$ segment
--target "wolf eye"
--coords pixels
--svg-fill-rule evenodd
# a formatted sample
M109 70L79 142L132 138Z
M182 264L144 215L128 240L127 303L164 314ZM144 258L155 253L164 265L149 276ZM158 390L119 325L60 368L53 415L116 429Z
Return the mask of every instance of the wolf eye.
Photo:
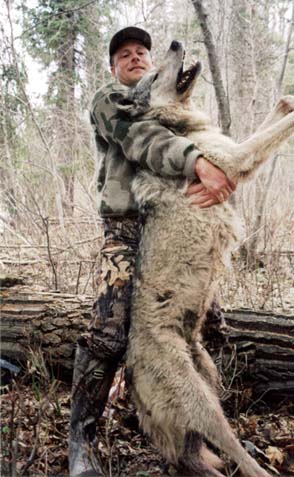
M158 76L158 74L156 74L152 82L153 83L157 80Z

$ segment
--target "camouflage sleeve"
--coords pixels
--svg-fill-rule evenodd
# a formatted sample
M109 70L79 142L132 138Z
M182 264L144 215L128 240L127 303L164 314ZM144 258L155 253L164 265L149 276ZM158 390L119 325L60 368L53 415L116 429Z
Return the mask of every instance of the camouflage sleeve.
M184 137L178 136L155 120L133 120L125 116L119 115L116 105L111 101L110 96L112 92L125 92L127 88L123 86L111 84L98 91L94 99L91 112L91 120L100 135L109 143L113 142L119 144L122 149L125 156L128 160L139 163L142 168L148 168L159 175L168 176L183 176L193 179L196 177L195 172L195 164L197 157L202 154L191 141Z

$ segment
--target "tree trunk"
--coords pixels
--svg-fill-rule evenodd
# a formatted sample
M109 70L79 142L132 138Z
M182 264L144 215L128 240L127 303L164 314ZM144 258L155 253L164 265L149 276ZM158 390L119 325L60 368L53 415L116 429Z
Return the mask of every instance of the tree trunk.
M230 34L230 42L233 46L230 52L230 97L235 99L231 103L232 125L231 130L234 138L238 141L242 140L252 134L256 128L255 120L256 110L257 96L259 85L259 79L256 65L255 50L255 39L252 30L255 24L254 7L248 0L232 0L232 16Z
M65 20L67 26L63 41L58 50L58 57L57 61L58 65L57 77L58 91L58 95L56 105L56 144L58 147L59 166L62 170L66 194L64 199L64 205L67 215L72 215L74 207L74 185L75 175L74 171L75 165L75 95L75 77L76 73L75 46L76 38L74 13L70 12L64 13L64 7L60 1L61 4L58 10Z
M22 286L17 285L11 288L7 288L2 290L1 316L2 356L15 362L26 362L29 357L30 349L35 351L41 349L47 362L55 369L59 368L61 378L64 371L71 372L73 364L75 342L80 333L85 332L90 321L93 297L85 296L31 291ZM210 349L220 367L226 384L236 382L239 387L241 379L243 385L252 387L259 393L271 390L287 394L294 392L294 316L284 316L266 312L257 312L250 310L236 310L225 313L228 330L228 343L217 349ZM214 343L214 336L209 336L209 343Z
M224 134L230 135L231 118L228 98L224 88L219 61L212 33L209 27L208 20L208 14L206 11L202 0L192 0L193 5L197 14L199 20L208 57L209 65L213 82L218 108L221 128Z

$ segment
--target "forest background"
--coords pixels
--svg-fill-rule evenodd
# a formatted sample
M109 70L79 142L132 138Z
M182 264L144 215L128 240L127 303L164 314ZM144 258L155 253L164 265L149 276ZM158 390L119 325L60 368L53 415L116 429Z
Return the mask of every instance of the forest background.
M109 40L117 30L129 25L136 25L149 31L153 39L153 60L158 66L173 39L184 41L186 52L186 65L196 58L202 61L204 68L194 93L195 103L209 113L217 125L240 142L256 129L281 95L294 94L294 0L79 0L2 0L0 14L0 164L1 178L0 201L0 276L14 275L22 279L28 290L95 296L97 292L97 267L101 235L101 225L96 206L97 153L89 120L89 109L92 97L97 89L111 80L108 53ZM237 187L234 202L244 224L244 238L234 253L232 266L220 285L220 303L226 309L246 307L257 310L266 310L292 315L294 307L293 274L294 249L293 234L294 139L290 139L266 165L261 168L253 182ZM29 372L34 385L28 388L19 384L6 394L4 437L8 447L4 456L12 473L20 469L23 476L31 467L39 476L66 471L66 444L69 407L69 388L56 400L56 381L52 381L41 356L29 358ZM16 433L20 443L19 458L14 452L13 444Z

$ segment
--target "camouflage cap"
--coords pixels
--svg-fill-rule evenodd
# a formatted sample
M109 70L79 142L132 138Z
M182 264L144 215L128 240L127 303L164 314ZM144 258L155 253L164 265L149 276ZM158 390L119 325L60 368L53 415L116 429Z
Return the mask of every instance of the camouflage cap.
M152 44L151 37L148 32L144 30L137 27L131 26L132 27L127 27L118 31L112 38L110 42L109 48L110 62L111 64L111 58L122 44L124 42L128 40L136 40L142 43L150 52Z

